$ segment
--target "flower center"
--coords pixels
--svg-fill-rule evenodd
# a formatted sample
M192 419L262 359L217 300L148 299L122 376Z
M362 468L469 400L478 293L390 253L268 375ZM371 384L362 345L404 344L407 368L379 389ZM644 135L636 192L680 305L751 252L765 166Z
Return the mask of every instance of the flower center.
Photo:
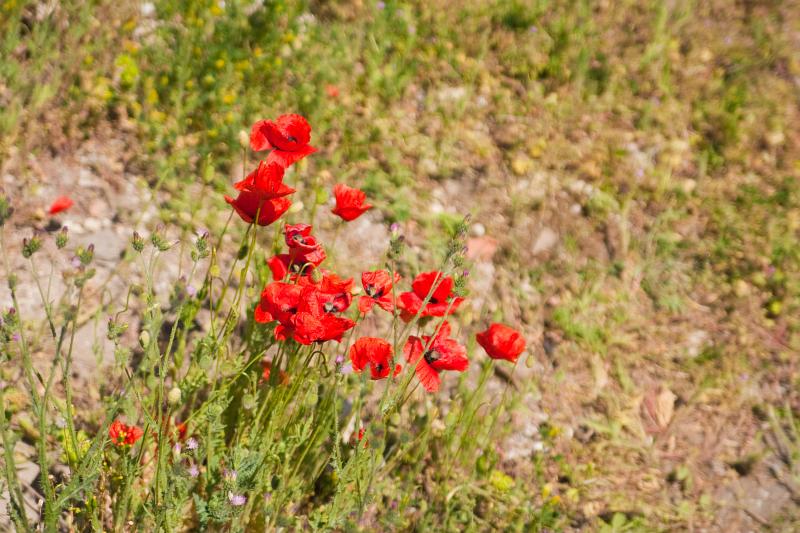
M296 140L298 139L293 136L290 135L286 137L291 142L299 142Z
M441 354L435 350L429 350L424 353L424 357L425 361L429 364L432 364L441 358Z
M376 289L375 285L369 284L365 287L366 293L371 297L375 298L379 298L383 296L384 292L383 288Z

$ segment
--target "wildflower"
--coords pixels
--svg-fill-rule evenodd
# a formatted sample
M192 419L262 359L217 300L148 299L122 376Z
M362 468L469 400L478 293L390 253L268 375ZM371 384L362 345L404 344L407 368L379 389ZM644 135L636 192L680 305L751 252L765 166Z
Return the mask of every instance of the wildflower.
M340 94L340 92L337 86L331 84L327 84L325 88L326 93L329 98L334 99L338 98Z
M281 165L273 162L260 161L259 166L244 179L234 184L234 188L240 191L249 191L257 193L265 199L272 199L286 196L297 191L286 185L283 181L285 170Z
M453 292L454 280L449 276L445 276L442 272L433 271L419 274L412 283L412 291L401 293L397 305L402 311L402 318L408 322L419 313L419 317L434 316L439 317L454 313L462 302L463 298L455 296ZM430 297L427 304L423 307L423 303L430 293ZM431 288L436 287L431 294Z
M429 392L434 392L438 390L441 382L440 371L449 370L463 372L468 368L469 361L466 356L466 348L453 339L449 338L451 331L449 323L445 321L433 337L425 336L421 338L414 336L410 336L404 348L404 355L409 363L416 364L415 373L425 389Z
M142 437L144 433L142 429L135 426L129 426L116 419L109 427L108 434L114 444L118 446L123 446L132 445Z
M199 469L197 465L196 464L192 464L188 467L187 471L190 477L195 478L199 476Z
M349 354L354 370L359 373L369 366L370 368L371 379L376 380L386 378L392 371L392 348L391 344L383 339L370 337L362 337L357 340L351 348ZM397 375L401 369L401 365L396 365L394 369L394 375Z
M236 507L245 505L247 501L247 497L243 495L239 494L235 494L229 491L228 494L228 498L231 505Z
M297 264L304 265L309 263L317 267L326 257L323 247L311 233L313 226L301 223L292 225L287 224L285 227L285 240L289 250L289 254L292 262Z
M352 296L353 278L342 279L335 274L325 270L321 270L321 277L319 281L315 283L311 277L303 277L298 280L298 284L302 285L315 287L318 291L314 295L315 301L323 312L330 313L340 313L348 309L352 302Z
M262 293L260 303L256 308L254 317L256 322L263 323L277 321L285 326L291 324L290 320L297 313L300 303L300 298L303 288L298 285L281 282L272 282L266 286Z
M275 281L285 281L287 278L292 281L296 281L303 276L307 276L311 274L315 267L313 263L307 263L303 264L293 261L291 254L278 254L267 260L267 264Z
M185 445L186 445L186 449L192 451L196 450L198 447L198 442L195 438L191 437L187 439Z
M296 191L282 183L284 171L280 165L274 163L269 164L262 161L257 169L243 180L233 186L240 192L236 198L225 195L225 199L236 211L245 222L252 223L258 213L258 225L265 226L273 223L285 213L291 205L291 201L285 197Z
M362 273L362 285L366 295L359 298L358 306L361 313L367 313L372 309L373 305L377 305L387 311L392 312L394 307L392 287L400 281L400 276L395 272L394 279L386 269Z
M309 145L311 128L306 119L296 114L280 115L276 121L262 120L255 123L252 128L250 138L250 146L255 152L272 149L267 160L271 162L275 162L286 168L305 157L315 152L316 148Z
M49 215L54 215L68 209L74 205L73 201L70 197L66 196L60 196L54 200L48 211Z
M299 312L291 319L291 330L294 340L302 344L308 345L314 342L324 342L330 340L341 341L344 333L355 326L355 322L349 319L337 316L325 306L331 302L327 302L327 296L314 287L305 287L301 295ZM278 337L278 332L276 328L276 337Z
M236 481L238 477L238 472L234 469L223 468L223 478L228 482L232 483Z
M508 326L497 323L492 323L487 330L479 333L476 336L477 341L492 359L502 359L515 363L520 355L526 348L526 343L520 332Z
M365 202L366 198L366 194L361 190L349 187L344 184L337 184L333 190L336 201L336 206L332 210L333 213L346 221L352 221L360 216L374 206Z

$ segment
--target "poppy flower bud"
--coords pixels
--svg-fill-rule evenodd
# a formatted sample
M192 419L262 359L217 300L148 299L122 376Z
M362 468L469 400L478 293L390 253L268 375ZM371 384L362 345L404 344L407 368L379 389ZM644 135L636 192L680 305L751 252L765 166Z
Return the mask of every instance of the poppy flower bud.
M161 234L158 230L151 235L151 241L154 247L155 247L160 251L164 251L168 250L171 246L171 245Z
M8 277L8 284L9 290L13 291L14 290L16 289L18 279L16 274L15 273L11 273ZM13 311L13 308L10 309Z
M139 336L139 343L142 348L142 349L146 349L150 342L150 333L146 330L142 330Z
M238 134L238 139L240 144L242 148L248 148L250 144L250 137L247 131L243 130L240 130Z
M134 232L132 240L132 246L135 251L141 253L144 247L144 240L138 232Z
M68 242L68 228L64 225L56 236L56 244L58 249L63 249Z
M182 398L182 392L180 388L176 386L171 389L168 393L167 397L169 405L176 406L181 404Z
M79 261L82 265L88 265L93 260L94 252L94 246L95 245L91 244L85 249L81 247L77 249L76 254Z
M34 234L30 239L25 238L23 241L22 255L26 258L29 258L41 248L42 243L41 239L38 235Z

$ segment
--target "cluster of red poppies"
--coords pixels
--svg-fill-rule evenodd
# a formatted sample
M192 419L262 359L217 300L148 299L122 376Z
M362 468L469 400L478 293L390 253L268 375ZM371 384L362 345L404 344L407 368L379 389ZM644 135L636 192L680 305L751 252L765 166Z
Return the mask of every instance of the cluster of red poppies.
M286 224L284 230L287 251L267 260L274 280L265 287L254 313L255 320L260 323L276 323L274 335L280 341L291 339L303 345L342 340L345 333L355 327L357 322L343 315L353 303L354 282L352 278L343 279L320 266L326 258L325 250L308 224ZM309 144L311 129L307 121L299 115L283 115L274 121L264 120L253 125L250 140L253 151L270 150L266 160L260 162L258 168L234 187L240 192L236 199L225 197L245 222L267 225L279 219L291 204L288 196L296 191L282 182L287 167L317 150ZM399 316L406 322L426 317L446 317L458 309L464 299L454 294L454 279L438 271L421 273L411 282L411 290L395 294L394 288L400 281L400 275L384 270L362 273L363 295L358 298L358 318L362 318L376 306ZM447 321L442 321L431 336L410 336L402 349L406 362L413 365L418 379L427 391L438 391L442 370L465 371L469 363L464 346L451 337L451 327ZM349 353L354 370L360 372L369 367L371 379L382 379L401 372L401 365L396 364L392 345L382 338L363 337L354 341ZM502 324L492 324L489 329L476 336L491 358L515 361L525 348L525 342L520 333ZM337 205L331 211L346 221L354 220L370 208L363 191L339 183L333 190Z
M235 199L226 195L225 199L236 211L245 222L252 223L255 219L258 225L265 226L277 221L291 206L291 200L287 197L296 191L283 183L284 174L290 166L316 151L310 144L311 127L303 116L293 114L279 116L276 121L266 120L258 121L251 130L250 141L251 148L256 152L270 150L266 160L260 161L258 167L245 178L233 185L239 194ZM373 206L364 203L366 196L364 192L339 183L334 189L336 205L332 212L346 221L352 221Z

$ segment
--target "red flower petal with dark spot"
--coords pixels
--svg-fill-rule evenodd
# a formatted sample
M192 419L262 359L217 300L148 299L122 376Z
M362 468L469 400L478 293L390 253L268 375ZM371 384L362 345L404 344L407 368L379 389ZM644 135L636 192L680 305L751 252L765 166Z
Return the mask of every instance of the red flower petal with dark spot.
M485 350L491 359L501 359L516 363L520 354L526 349L526 343L520 332L508 326L497 323L492 323L487 330L476 334L477 341Z
M402 311L401 317L406 321L410 321L416 316L422 317L431 316L436 316L440 317L454 313L463 301L462 297L457 297L451 292L454 284L452 277L445 276L440 272L434 271L419 274L412 283L412 291L401 293L397 305ZM423 303L435 285L436 288L424 308Z
M359 373L369 366L370 369L371 379L376 380L386 378L392 371L392 348L390 343L380 338L366 337L362 337L357 340L351 348L349 354L354 370ZM394 369L394 375L397 375L401 369L401 365L396 365Z
M375 304L387 311L392 312L394 308L392 291L393 285L397 284L401 279L399 275L395 273L393 281L391 274L386 269L362 273L362 283L366 296L361 296L359 300L359 310L363 313L368 312Z
M446 370L464 372L468 367L469 361L466 355L466 348L453 339L449 338L451 330L448 322L444 322L434 337L426 336L421 337L410 336L404 348L404 354L408 362L416 364L415 369L416 374L425 389L430 392L436 392L440 385L440 372Z
M337 184L333 190L336 201L336 205L332 210L332 212L346 221L352 221L360 216L374 206L365 202L366 198L366 194L361 190L349 187L343 184Z

